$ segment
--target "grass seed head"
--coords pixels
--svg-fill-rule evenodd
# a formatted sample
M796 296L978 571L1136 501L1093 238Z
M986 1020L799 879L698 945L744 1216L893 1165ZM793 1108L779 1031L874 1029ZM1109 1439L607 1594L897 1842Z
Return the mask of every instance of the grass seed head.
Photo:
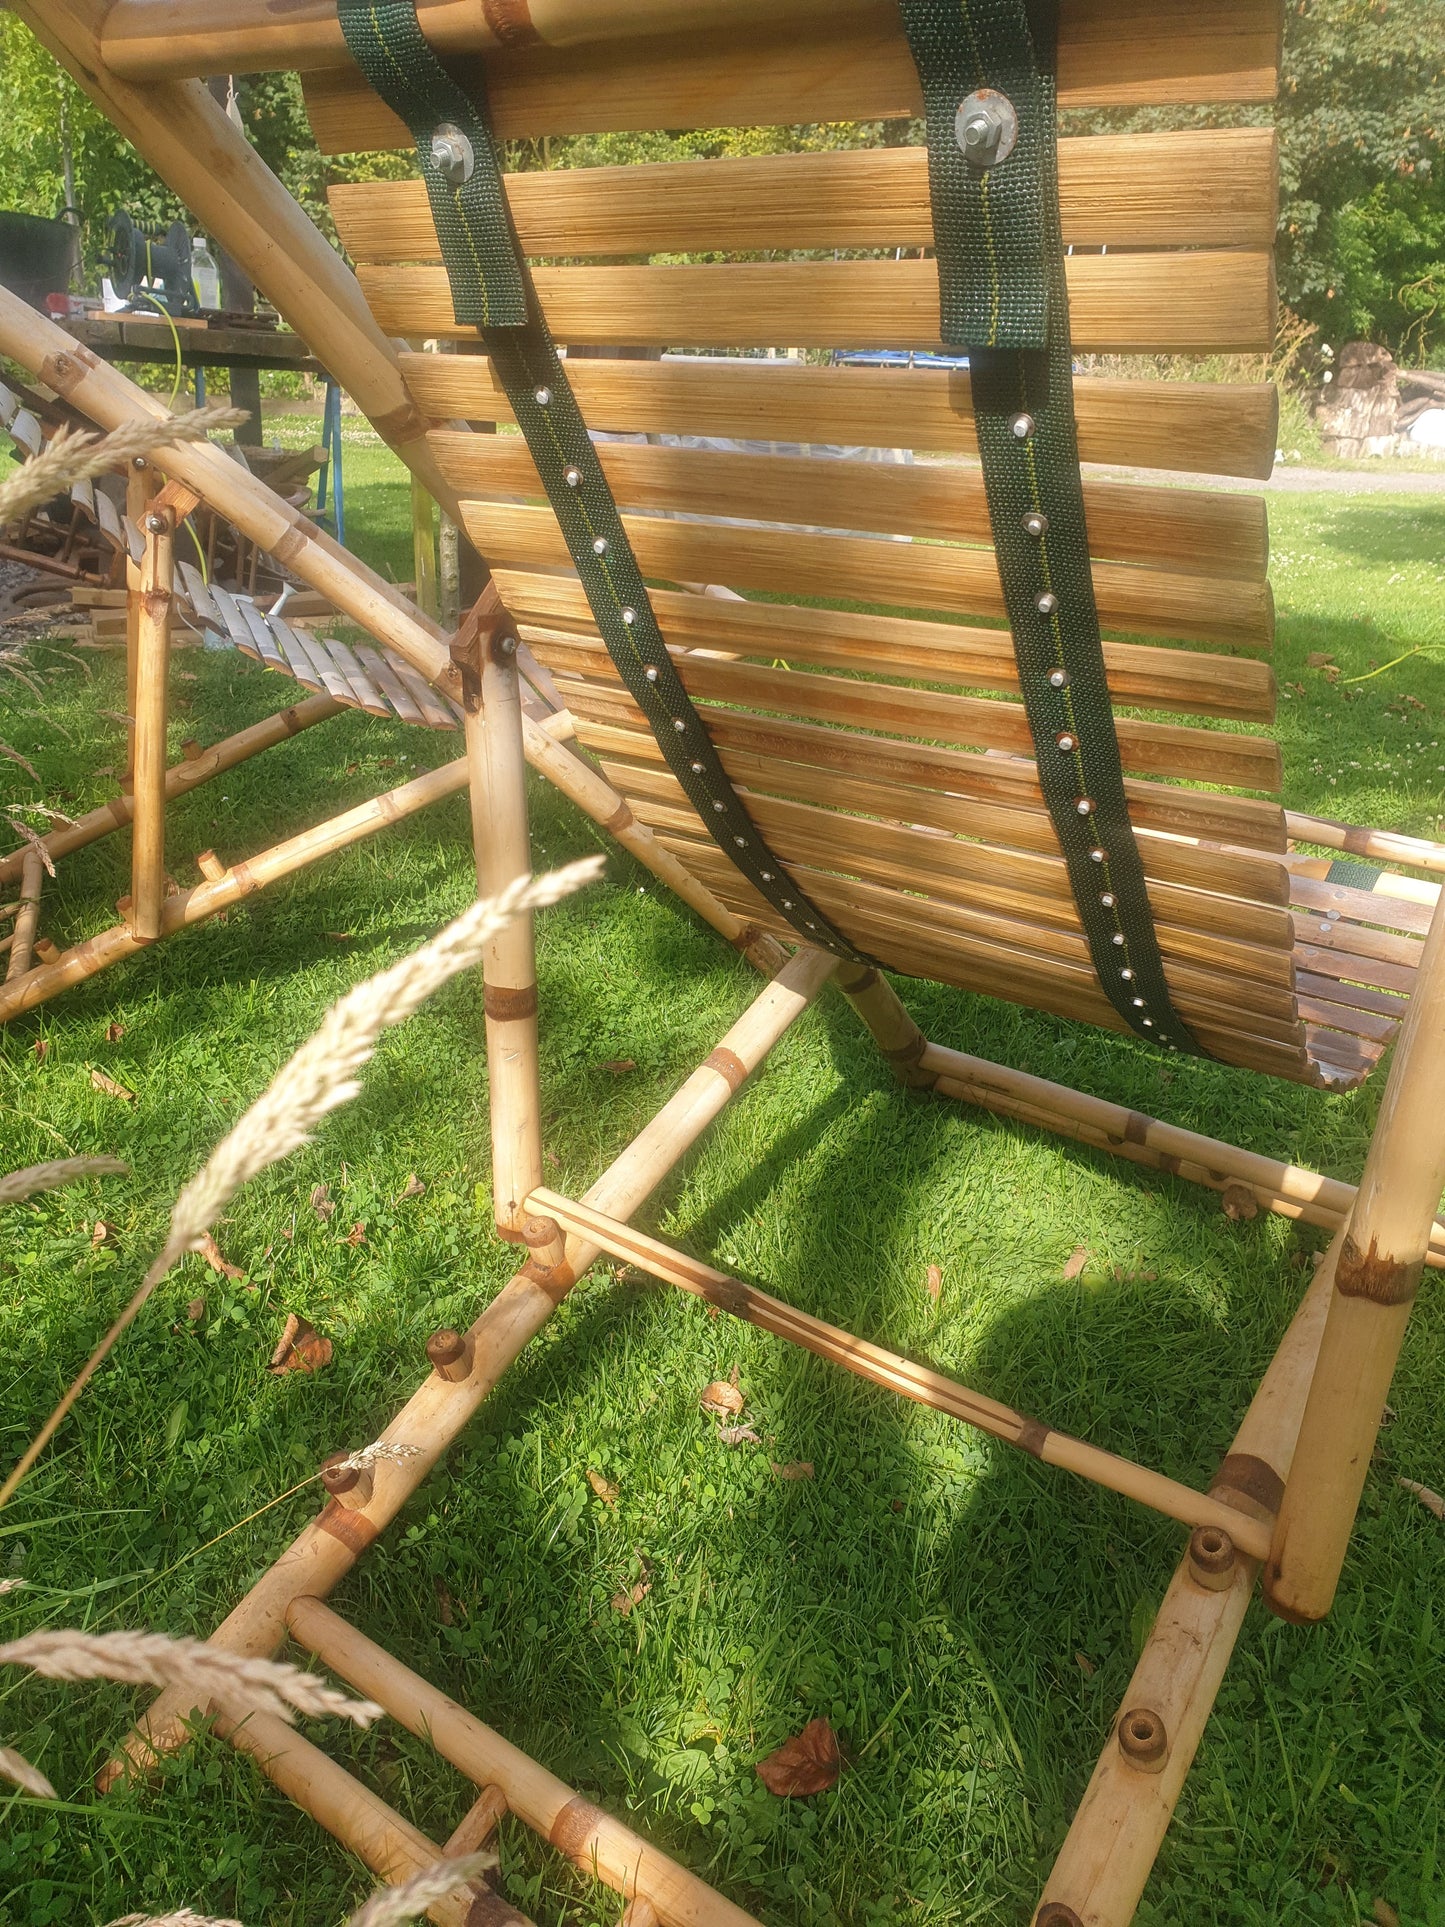
M18 1170L0 1177L0 1205L18 1202L36 1194L58 1188L82 1178L128 1174L130 1167L119 1159L106 1156L55 1160Z
M406 1882L379 1890L348 1920L347 1927L387 1927L416 1918L430 1905L499 1863L496 1852L482 1850L467 1855L441 1859Z
M18 1752L0 1744L0 1778L8 1780L36 1797L44 1799L57 1799L58 1795L52 1784Z

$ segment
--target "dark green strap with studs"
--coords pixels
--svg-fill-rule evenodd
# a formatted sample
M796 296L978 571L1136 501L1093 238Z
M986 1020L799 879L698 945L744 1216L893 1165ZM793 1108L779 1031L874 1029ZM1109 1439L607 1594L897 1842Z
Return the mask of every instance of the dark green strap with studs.
M805 941L855 961L866 960L802 892L764 842L738 796L668 654L638 563L542 311L509 212L484 104L471 100L436 58L417 25L414 0L339 0L339 19L351 52L374 89L406 122L414 137L451 286L456 319L478 327L536 466L611 659L647 719L668 763L719 847L759 893Z
M901 14L923 86L943 342L969 352L973 409L994 541L1043 796L1055 825L1095 971L1113 1005L1139 1035L1168 1047L1205 1054L1173 1007L1165 979L1140 856L1129 815L1094 595L1074 418L1070 332L1057 189L1055 50L1056 18L1051 0L900 0Z

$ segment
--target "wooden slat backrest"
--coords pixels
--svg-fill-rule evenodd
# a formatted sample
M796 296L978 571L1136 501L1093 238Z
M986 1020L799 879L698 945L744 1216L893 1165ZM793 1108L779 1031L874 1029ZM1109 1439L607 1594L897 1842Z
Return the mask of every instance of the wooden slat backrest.
M806 351L940 346L926 156L908 147L518 173L506 190L554 334L575 349L634 347L650 359L573 359L573 380L644 575L660 585L654 606L681 673L764 837L841 927L885 962L1120 1028L1092 967L1032 761L980 475L975 454L966 372L826 365ZM1311 1076L1306 1024L1336 1020L1298 1004L1282 812L1278 751L1257 729L1274 715L1266 527L1259 499L1085 473L1090 545L1126 783L1172 996L1207 1046L1233 1061L1295 1077ZM1060 182L1075 353L1258 354L1273 339L1276 154L1268 129L1064 137ZM580 732L634 808L735 907L786 933L712 844L602 646L525 444L464 426L512 419L486 355L410 351L402 365L437 459L531 649L555 677ZM918 113L918 85L894 9L883 6L734 38L720 34L497 54L485 67L493 123L504 140L650 128L768 125L796 118L870 120ZM1266 99L1274 92L1278 22L1267 6L1064 0L1059 87L1064 106ZM1218 475L1267 474L1277 428L1273 391L1263 382L1132 381L1080 372L1077 403L1083 459ZM331 210L378 321L393 336L476 345L455 320L426 195L417 181L337 186ZM307 101L323 148L409 146L411 137L353 72L306 76ZM1338 1019L1345 1058L1390 1014L1356 998Z

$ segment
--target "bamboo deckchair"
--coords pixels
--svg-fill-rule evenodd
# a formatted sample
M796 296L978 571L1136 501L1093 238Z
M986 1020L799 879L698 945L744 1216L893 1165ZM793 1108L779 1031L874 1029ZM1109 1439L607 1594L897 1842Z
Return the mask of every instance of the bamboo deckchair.
M1052 60L1033 56L1020 7L971 10L983 44L962 87L955 20L927 5L533 0L368 9L165 0L22 0L17 9L304 334L489 561L493 579L449 646L382 584L194 450L177 451L166 488L227 493L218 506L464 706L479 882L490 890L528 868L524 762L552 776L761 965L794 953L679 1093L579 1201L544 1185L531 928L519 925L485 964L496 1229L528 1259L468 1331L435 1334L428 1378L384 1435L413 1456L328 1476L331 1501L215 1633L230 1649L265 1653L290 1635L430 1741L481 1789L453 1845L483 1839L508 1807L627 1897L633 1926L747 1918L351 1629L323 1603L600 1252L1187 1524L1191 1539L1036 1918L1039 1927L1127 1922L1141 1894L1260 1570L1274 1609L1303 1620L1328 1611L1407 1313L1425 1261L1444 1257L1445 1148L1428 1108L1445 1063L1445 922L1432 890L1369 892L1291 857L1268 722L1274 708L1263 504L1239 495L1080 476L1070 436L1084 461L1241 478L1269 472L1276 405L1267 385L1071 379L1064 297L1077 354L1263 353L1273 334L1274 145L1260 129L1063 140L1053 164ZM906 1084L967 1098L1332 1227L1337 1238L1207 1494L1112 1456L791 1307L634 1229L628 1220L830 979L850 998ZM1380 1124L1359 1192L927 1042L879 966L1015 1000L1291 1080L1348 1089L1398 1039ZM1276 86L1278 20L1269 8L1227 0L1063 0L1056 91L1064 107L1267 101ZM929 154L912 147L509 176L485 206L492 138L787 121L884 121L928 110ZM416 146L425 180L333 189L332 209L361 291L189 75L298 66L323 150ZM231 1737L386 1879L403 1879L438 1849L304 1739L254 1718ZM0 346L100 420L136 405L120 379L0 302ZM747 350L926 349L964 345L971 367L884 369L744 357ZM127 1746L134 1761L180 1742L188 1707L163 1694ZM809 451L833 444L982 457L982 467L833 460ZM967 244L995 216L1006 241L992 307ZM487 1893L436 1903L439 1921L515 1918ZM483 348L478 354L397 351L390 336ZM550 362L522 259L553 334L575 352ZM1010 200L1014 144L1041 187ZM643 361L575 353L618 347L671 353ZM380 58L359 12L388 20ZM731 257L682 267L650 259L676 253Z

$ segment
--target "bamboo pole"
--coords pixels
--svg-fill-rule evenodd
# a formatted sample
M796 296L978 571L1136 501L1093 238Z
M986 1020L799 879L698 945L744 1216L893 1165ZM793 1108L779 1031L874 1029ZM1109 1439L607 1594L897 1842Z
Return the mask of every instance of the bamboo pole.
M467 786L466 759L457 759L228 869L220 876L163 900L159 936L163 938L223 911L250 894ZM59 954L55 960L30 971L23 980L0 988L0 1024L34 1007L146 946L123 922Z
M489 1087L494 1217L499 1236L520 1242L526 1214L523 1201L542 1177L542 1156L534 918L527 912L487 945L482 959ZM474 628L453 647L453 658L462 665L473 836L479 896L493 896L531 871L520 689L515 635L485 636Z
M345 711L345 706L320 694L299 703L173 765L165 774L165 801L172 801L261 751ZM134 798L123 794L65 826L56 828L40 840L53 861L91 844L132 821ZM27 852L24 848L0 859L0 887L13 882L19 875Z
M23 851L20 902L14 921L5 980L7 984L24 977L30 971L38 925L41 896L45 871L42 856L33 846L27 845Z
M253 1711L244 1720L218 1718L215 1729L239 1751L249 1755L272 1783L328 1830L385 1882L396 1886L431 1866L442 1856L442 1850L292 1726L273 1714ZM426 1916L441 1927L470 1927L476 1889L463 1889L428 1907ZM488 1921L503 1927L507 1918L488 1915Z
M325 1597L424 1480L509 1367L598 1254L597 1245L571 1238L561 1267L524 1267L502 1289L458 1342L446 1374L435 1369L385 1430L384 1441L415 1449L404 1461L376 1464L372 1493L362 1508L326 1507L261 1577L212 1636L212 1642L235 1653L272 1654L284 1636L286 1609L301 1595ZM586 1200L616 1219L629 1217L673 1169L748 1076L822 990L838 960L809 948L797 953L749 1006L705 1061L586 1194ZM169 1689L160 1695L97 1781L103 1791L134 1763L141 1765L184 1742L191 1695Z
M1356 857L1376 859L1388 863L1400 863L1437 872L1445 872L1445 844L1388 831L1376 830L1287 811L1285 815L1286 830L1291 838L1342 850Z
M144 547L134 599L137 606L136 672L131 714L134 718L132 788L134 818L130 926L135 938L149 942L159 938L165 891L165 832L167 735L175 521L172 512L156 503L143 518Z
M134 776L137 696L139 673L141 614L141 568L127 548L123 564L126 589L125 639L127 672L126 731L126 756L121 780L123 789L131 790ZM125 513L127 521L138 530L142 530L149 501L160 487L160 479L144 457L135 457L126 472Z
M639 1897L652 1904L665 1927L758 1927L753 1918L630 1829L579 1794L452 1699L419 1677L315 1597L295 1599L287 1613L287 1626L297 1640L358 1692L377 1700L406 1729L429 1742L439 1754L481 1786L494 1782L504 1792L510 1811L559 1849L573 1864L631 1900Z
M412 475L410 492L415 592L415 602L425 616L433 620L440 618L437 545L433 516L435 504L420 478Z
M921 1068L936 1075L938 1093L973 1103L1060 1133L1223 1191L1230 1183L1246 1186L1264 1208L1334 1229L1343 1227L1358 1195L1351 1185L1228 1144L1053 1082L930 1042L921 1056ZM1431 1233L1428 1263L1445 1266L1445 1224L1436 1223Z
M1445 903L1442 898L1424 946L1415 989L1402 1026L1360 1185L1335 1271L1328 1320L1265 1575L1267 1603L1281 1617L1306 1622L1323 1618L1333 1601L1388 1392L1419 1281L1445 1179L1445 1134L1439 1109L1445 1085Z
M1128 1927L1177 1802L1245 1615L1259 1567L1255 1559L1219 1557L1203 1572L1187 1552L1174 1576L1035 1914L1035 1927ZM1329 1303L1333 1251L1316 1275L1267 1372L1211 1489L1266 1520L1287 1476ZM1126 1716L1149 1713L1164 1738L1165 1756L1154 1771L1143 1770L1121 1750L1118 1735Z
M927 1048L927 1040L885 977L876 967L844 964L833 981L871 1033L900 1083L909 1088L932 1088L937 1074L924 1069L921 1060Z

